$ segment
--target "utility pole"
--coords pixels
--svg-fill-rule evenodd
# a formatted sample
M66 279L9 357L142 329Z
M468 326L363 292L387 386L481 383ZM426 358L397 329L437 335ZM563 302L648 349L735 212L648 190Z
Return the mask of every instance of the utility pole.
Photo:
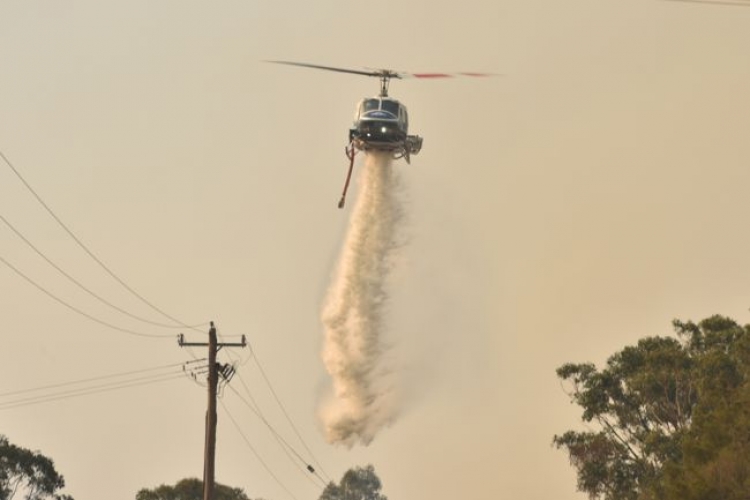
M214 500L215 482L215 459L217 416L216 404L219 370L219 365L216 360L217 352L223 347L246 347L246 339L243 334L241 343L218 343L217 334L213 321L210 321L209 342L203 343L185 342L183 333L178 336L178 343L181 347L190 346L207 346L209 350L208 363L208 400L205 427L204 467L203 490L203 500Z

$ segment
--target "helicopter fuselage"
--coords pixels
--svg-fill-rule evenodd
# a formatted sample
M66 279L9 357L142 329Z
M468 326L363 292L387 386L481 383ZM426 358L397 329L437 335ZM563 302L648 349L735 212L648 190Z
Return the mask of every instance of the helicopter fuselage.
M357 149L365 151L373 150L391 152L395 158L404 157L408 162L411 154L416 154L421 150L422 138L414 135L408 135L408 113L406 107L398 101L386 96L380 96L372 98L365 98L358 104L353 125L349 132L349 140Z
M405 106L396 100L388 97L389 82L392 78L399 79L410 77L435 79L457 75L478 77L490 75L485 73L404 73L386 69L359 70L297 62L276 60L267 62L373 77L380 79L380 93L378 97L362 99L357 107L354 124L349 131L349 145L344 149L350 162L349 168L341 199L338 206L342 209L354 165L354 158L357 151L380 151L390 153L395 159L404 158L409 164L411 155L419 153L423 140L420 136L408 134L408 114Z

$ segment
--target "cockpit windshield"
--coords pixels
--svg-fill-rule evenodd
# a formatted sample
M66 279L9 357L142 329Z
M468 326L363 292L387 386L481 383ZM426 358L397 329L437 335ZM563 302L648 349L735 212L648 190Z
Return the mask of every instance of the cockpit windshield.
M362 102L361 109L361 113L363 114L367 112L377 110L379 109L380 101L377 99L366 99Z
M368 98L370 99L365 99L361 102L359 110L359 117L374 112L380 112L373 114L378 114L384 118L388 116L381 112L384 112L388 113L395 118L399 118L399 112L400 106L398 102L386 99Z
M389 112L396 117L400 116L399 115L399 106L398 102L387 100L382 100L381 103L381 109Z

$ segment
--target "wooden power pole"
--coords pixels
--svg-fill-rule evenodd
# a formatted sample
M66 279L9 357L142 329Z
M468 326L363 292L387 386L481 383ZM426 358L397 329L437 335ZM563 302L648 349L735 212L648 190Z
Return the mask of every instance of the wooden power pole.
M178 338L178 342L181 347L188 346L207 346L209 350L208 361L208 400L205 427L203 494L203 500L214 500L215 482L215 459L217 416L216 403L219 372L219 365L216 360L217 352L223 347L246 347L246 339L243 334L241 343L218 343L216 329L212 320L210 324L208 343L202 342L197 343L184 341L184 337L181 333Z

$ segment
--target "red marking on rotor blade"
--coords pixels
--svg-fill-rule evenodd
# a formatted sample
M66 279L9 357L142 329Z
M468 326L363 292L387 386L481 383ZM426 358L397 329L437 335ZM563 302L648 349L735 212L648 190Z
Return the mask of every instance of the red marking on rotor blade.
M417 73L405 74L408 76L412 76L418 78L448 78L457 76L476 77L487 77L494 76L494 74L488 73L466 72L461 72L457 73Z

